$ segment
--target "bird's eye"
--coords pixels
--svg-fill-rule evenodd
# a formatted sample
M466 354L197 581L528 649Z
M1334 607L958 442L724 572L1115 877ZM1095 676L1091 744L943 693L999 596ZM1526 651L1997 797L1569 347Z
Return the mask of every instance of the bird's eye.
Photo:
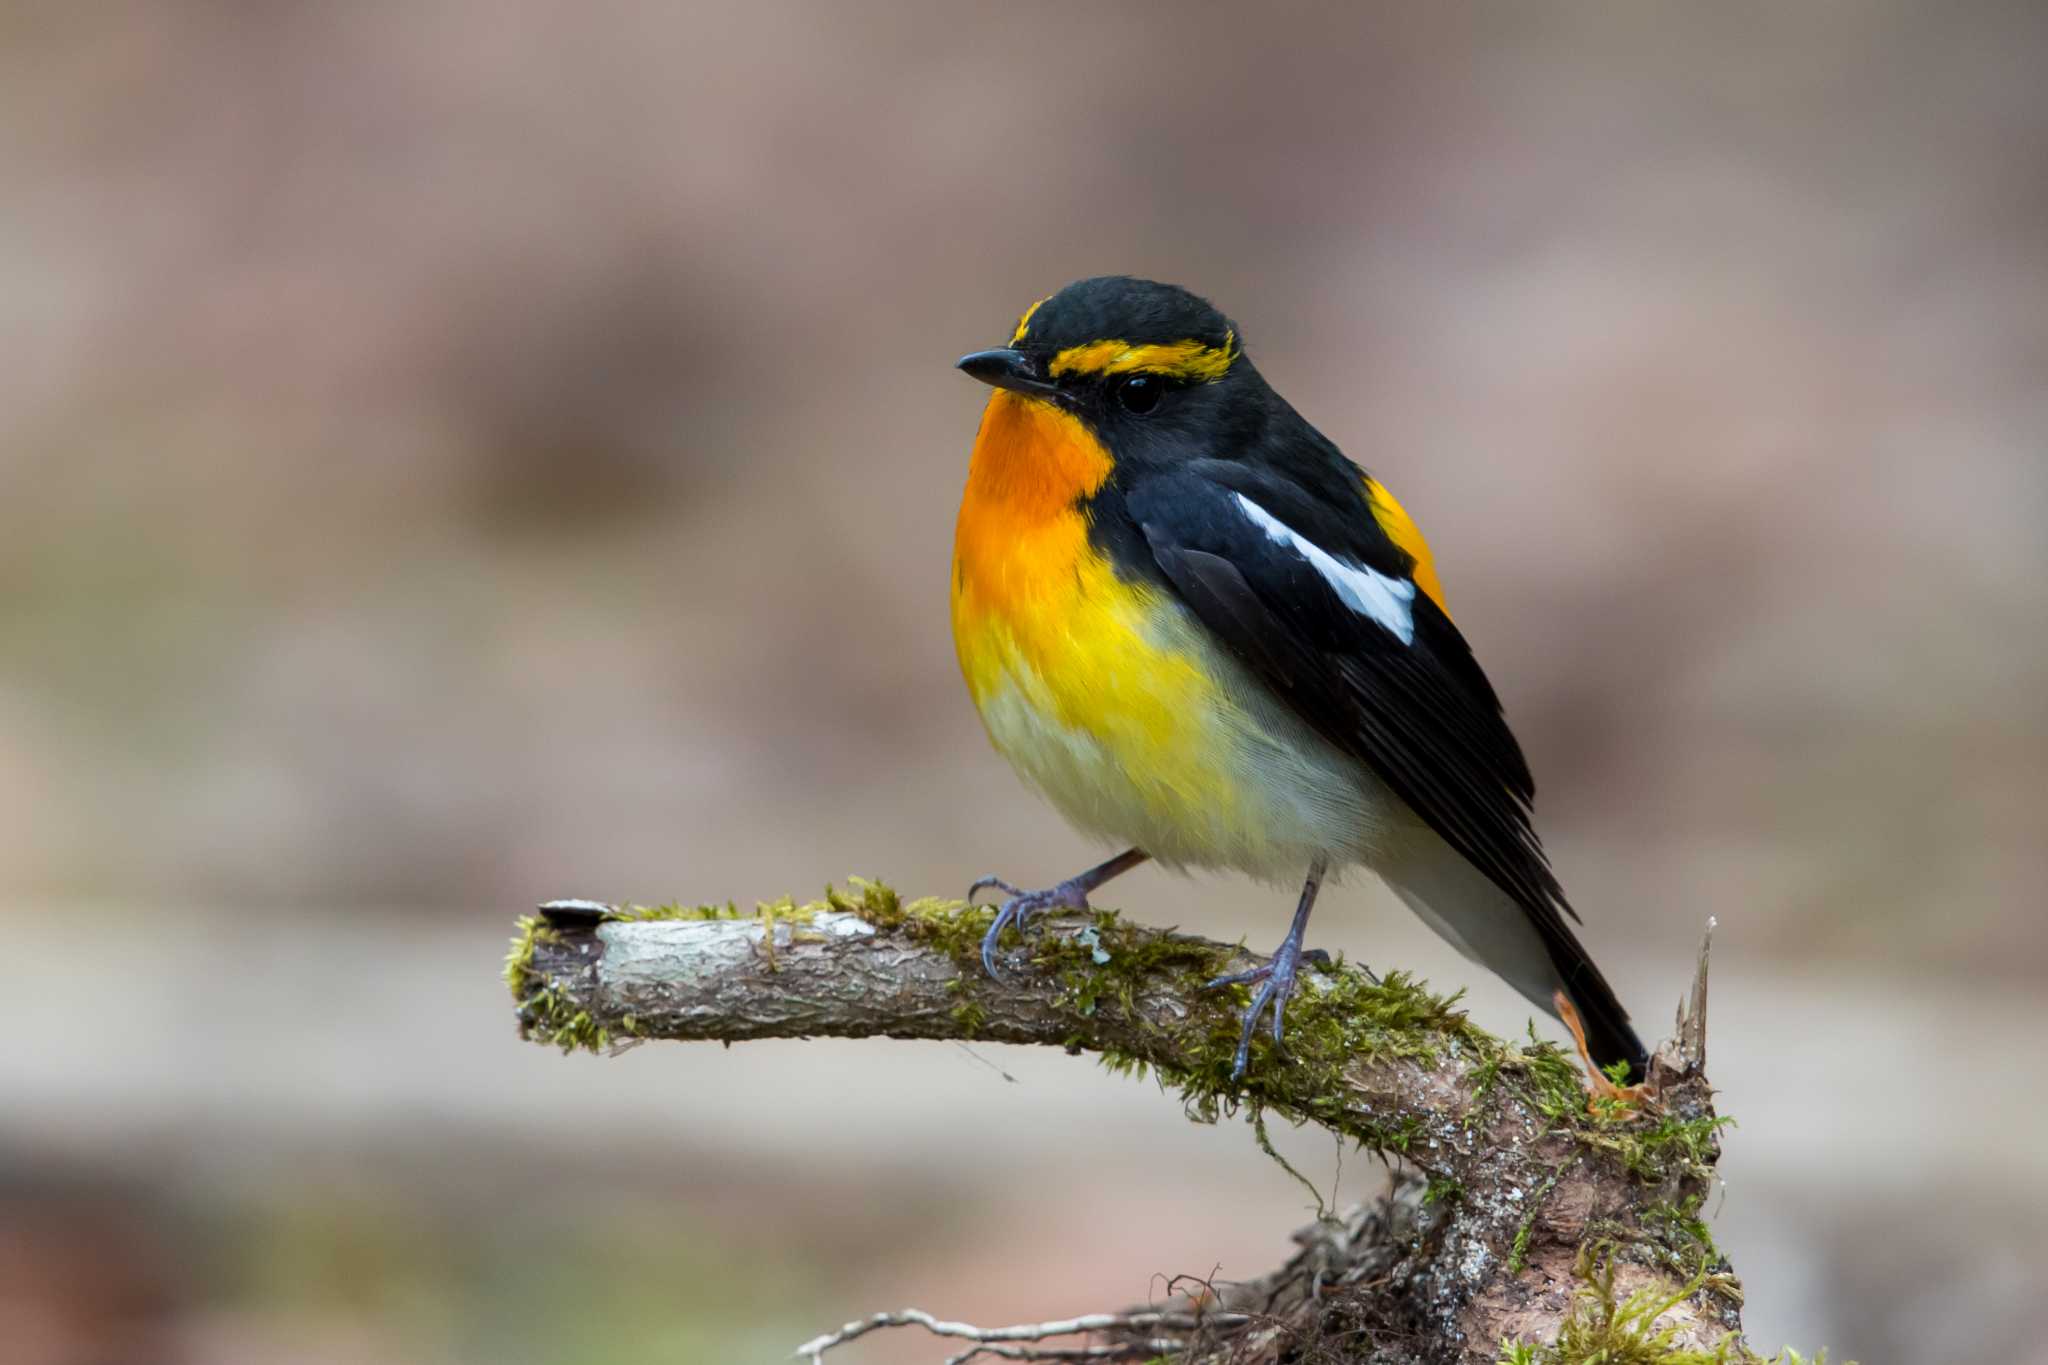
M1126 411L1138 415L1148 414L1157 407L1167 388L1166 382L1157 376L1142 374L1133 374L1120 379L1114 391L1118 402Z

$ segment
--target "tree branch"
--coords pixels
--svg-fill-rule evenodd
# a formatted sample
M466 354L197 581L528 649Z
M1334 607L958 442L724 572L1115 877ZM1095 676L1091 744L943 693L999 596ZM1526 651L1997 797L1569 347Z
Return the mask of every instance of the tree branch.
M506 970L526 1038L597 1052L645 1039L737 1041L767 1037L870 1036L1033 1043L1098 1053L1116 1069L1153 1070L1183 1093L1191 1116L1207 1120L1242 1109L1320 1124L1409 1169L1380 1203L1303 1231L1294 1260L1253 1284L1203 1285L1140 1314L1089 1322L1098 1345L1155 1348L1167 1321L1186 1361L1385 1360L1493 1362L1506 1340L1571 1343L1617 1333L1741 1358L1738 1286L1698 1217L1718 1151L1718 1126L1703 1073L1706 950L1677 1034L1652 1063L1658 1097L1645 1113L1592 1115L1574 1063L1548 1044L1512 1045L1476 1029L1454 1005L1397 972L1380 981L1344 964L1309 976L1288 1013L1285 1051L1261 1039L1242 1085L1229 1079L1243 994L1202 990L1209 978L1256 961L1236 946L1129 923L1108 912L1047 920L987 978L975 953L989 913L946 901L903 902L884 886L863 883L810 905L644 910L565 900L524 921ZM980 1344L1025 1340L1030 1329L967 1329ZM828 1336L806 1346L814 1360L836 1342Z

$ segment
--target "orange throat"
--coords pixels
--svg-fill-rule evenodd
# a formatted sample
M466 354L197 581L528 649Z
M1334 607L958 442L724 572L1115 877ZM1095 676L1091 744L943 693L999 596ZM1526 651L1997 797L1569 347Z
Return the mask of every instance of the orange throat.
M1087 550L1085 519L1077 504L1101 486L1113 468L1108 452L1080 420L1051 404L1000 390L987 405L973 452L956 532L953 590L956 626L983 613L1006 615L1043 590L1049 575L1070 576Z
M1111 472L1110 456L1093 434L1074 416L1048 402L998 390L988 402L971 456L960 543L966 543L967 514L1000 510L1003 515L1040 523L1072 510L1076 501L1095 492Z

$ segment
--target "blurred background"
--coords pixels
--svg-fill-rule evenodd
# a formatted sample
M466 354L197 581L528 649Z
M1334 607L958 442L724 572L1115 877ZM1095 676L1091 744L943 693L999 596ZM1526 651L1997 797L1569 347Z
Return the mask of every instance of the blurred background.
M908 1304L979 1321L1033 1320L1144 1300L1175 1272L1251 1277L1283 1259L1310 1201L1236 1123L1198 1129L1154 1090L1058 1055L890 1043L666 1047L570 1060L518 1043L496 970L514 915L546 897L745 902L864 873L949 895L984 871L1042 884L1093 857L988 749L956 675L944 608L952 520L984 391L950 369L1064 281L1115 270L1186 282L1235 316L1265 373L1429 527L1458 618L1495 678L1542 784L1541 821L1599 955L1649 1033L1667 1027L1706 916L1718 915L1712 1049L1730 1134L1716 1228L1748 1286L1751 1339L1877 1360L2043 1361L2048 851L2048 11L1874 4L1219 10L1191 7L115 3L0 8L0 1342L32 1364L771 1360L852 1315ZM1356 877L1317 916L1319 944L1470 989L1481 1022L1519 1030L1522 1005ZM1283 932L1291 896L1146 871L1108 898L1136 914L1266 946ZM1381 1175L1309 1133L1283 1146L1328 1196L1364 1198ZM937 1361L934 1343L898 1337L845 1351L848 1362Z

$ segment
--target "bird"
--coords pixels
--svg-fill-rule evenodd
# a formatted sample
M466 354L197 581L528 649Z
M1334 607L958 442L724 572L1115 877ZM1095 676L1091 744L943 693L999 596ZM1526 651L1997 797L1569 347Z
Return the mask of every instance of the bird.
M1239 327L1204 298L1178 286L1123 275L1080 279L1028 307L1003 345L961 356L956 368L992 387L970 456L952 558L951 620L962 676L994 748L1081 833L1125 850L1051 886L1027 889L995 875L974 882L967 899L1002 894L980 948L984 970L995 976L1001 936L1054 909L1086 910L1100 886L1149 860L1177 870L1224 869L1300 890L1288 933L1266 964L1207 983L1250 988L1231 1074L1241 1081L1262 1019L1281 1052L1285 1009L1305 966L1329 961L1303 941L1324 881L1355 866L1375 873L1441 937L1571 1029L1598 1091L1643 1080L1647 1054L1618 998L1572 930L1577 919L1532 823L1534 780L1494 690L1452 617L1431 549L1401 502L1283 399L1252 362Z

